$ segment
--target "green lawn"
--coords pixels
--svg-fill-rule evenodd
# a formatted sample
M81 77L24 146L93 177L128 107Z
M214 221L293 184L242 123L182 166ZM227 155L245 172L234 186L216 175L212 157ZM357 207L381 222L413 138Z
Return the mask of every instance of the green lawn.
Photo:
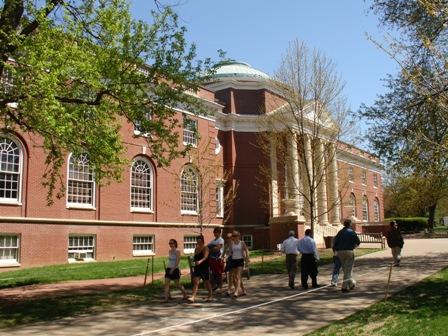
M308 335L316 336L345 335L343 336L368 335L403 336L417 336L424 335L431 336L448 335L448 268L443 270L419 283L404 290L386 301L379 302L364 310L354 314L347 318Z

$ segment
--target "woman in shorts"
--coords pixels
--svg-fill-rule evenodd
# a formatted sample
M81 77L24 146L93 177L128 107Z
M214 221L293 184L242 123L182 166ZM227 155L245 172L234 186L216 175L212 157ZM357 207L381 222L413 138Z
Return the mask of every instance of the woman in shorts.
M245 261L247 265L249 262L249 252L247 247L245 243L240 240L240 235L238 231L233 231L232 236L232 242L230 247L231 263L231 270L233 282L235 290L234 289L233 297L237 298L235 297L246 295L246 292L242 283L242 272L244 267Z
M180 258L180 251L177 249L178 245L176 239L169 239L169 246L170 248L168 256L168 262L165 275L165 285L164 289L165 297L165 301L171 300L170 289L170 281L174 281L175 285L179 288L183 295L183 299L187 299L187 295L183 285L180 284L180 272L179 268Z
M193 285L192 294L188 301L194 303L196 299L196 296L198 289L201 278L203 280L208 291L208 296L205 301L212 301L212 289L210 281L209 263L208 262L209 250L204 241L204 237L202 235L197 237L197 245L195 249L194 256L194 269L192 279Z

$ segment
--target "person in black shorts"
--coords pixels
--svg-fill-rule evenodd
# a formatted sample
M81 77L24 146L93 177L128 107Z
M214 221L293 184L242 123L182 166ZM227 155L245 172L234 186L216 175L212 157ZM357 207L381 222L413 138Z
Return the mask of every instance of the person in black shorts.
M208 291L208 296L205 301L212 301L212 289L210 281L209 263L208 262L209 250L204 241L204 237L202 235L197 237L197 245L195 249L194 256L194 267L192 279L193 285L192 294L188 301L194 303L196 299L196 296L199 285L201 279L203 280Z
M168 256L168 262L165 274L165 285L164 287L165 301L171 300L170 287L170 281L174 281L177 287L179 288L183 295L183 299L187 298L186 292L184 288L180 283L180 272L179 268L180 256L180 251L177 249L178 245L176 239L169 239L169 246L170 248Z

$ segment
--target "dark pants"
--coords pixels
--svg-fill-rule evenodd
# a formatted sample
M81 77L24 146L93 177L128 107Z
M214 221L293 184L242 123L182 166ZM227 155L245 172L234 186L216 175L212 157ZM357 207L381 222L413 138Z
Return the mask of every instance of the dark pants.
M317 287L317 276L318 272L317 267L317 263L314 254L302 254L301 261L301 282L302 288L308 288L308 276L310 276L312 281L312 285L313 287Z

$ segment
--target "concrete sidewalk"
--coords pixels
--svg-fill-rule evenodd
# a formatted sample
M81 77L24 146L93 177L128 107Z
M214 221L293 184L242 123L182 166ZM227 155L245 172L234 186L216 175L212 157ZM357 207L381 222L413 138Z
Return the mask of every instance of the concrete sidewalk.
M179 302L175 302L167 304L157 303L135 306L124 306L110 312L72 318L66 318L52 322L44 322L27 326L0 330L0 334L11 335L179 335L201 334L206 335L218 332L221 335L302 335L352 314L384 298L385 287L391 259L389 249L358 258L355 264L355 276L358 282L356 289L349 293L341 293L340 288L325 286L317 289L305 291L299 289L291 290L286 287L287 280L285 275L266 275L253 277L247 283L249 296L236 299L218 297L214 302L191 305ZM430 239L426 240L406 240L401 267L393 269L391 291L395 292L415 283L443 268L448 266L448 239ZM324 284L330 280L330 265L320 268L319 283Z

